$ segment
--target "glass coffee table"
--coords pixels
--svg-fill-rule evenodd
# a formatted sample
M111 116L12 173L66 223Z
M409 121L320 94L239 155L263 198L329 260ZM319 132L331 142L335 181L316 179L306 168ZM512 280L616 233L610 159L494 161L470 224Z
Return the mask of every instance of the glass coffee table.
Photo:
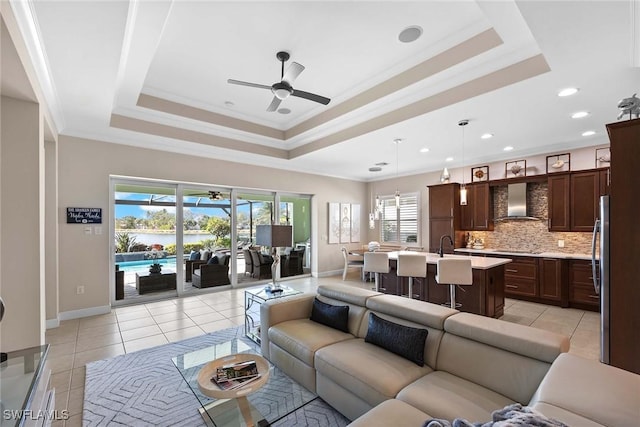
M284 297L301 294L304 292L283 285L279 285L276 291L271 290L271 286L246 289L244 294L245 298L245 335L256 343L260 344L260 326L259 322L260 314L260 308L261 304L271 299Z
M198 384L198 375L203 367L215 360L235 355L255 354L257 359L263 359L259 355L259 348L255 343L241 339L233 340L173 357L172 361L201 405L200 412L207 426L251 426L251 419L256 426L267 426L288 415L317 398L317 396L298 384L272 365L268 366L267 381L258 387L248 388L247 393L242 392L232 398L221 398L217 399L206 395L202 392ZM245 416L250 411L250 417Z

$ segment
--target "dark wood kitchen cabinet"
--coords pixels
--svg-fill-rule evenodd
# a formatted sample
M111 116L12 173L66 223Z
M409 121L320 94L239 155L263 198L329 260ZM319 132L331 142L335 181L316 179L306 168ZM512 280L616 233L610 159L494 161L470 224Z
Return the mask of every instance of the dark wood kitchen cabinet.
M537 259L532 257L522 257L512 256L512 263L505 265L505 293L507 297L512 296L516 297L521 296L525 296L534 298L538 296L538 272Z
M568 260L553 258L538 258L539 282L539 292L538 296L545 301L552 301L559 302L562 307L568 307L568 294L566 284L568 280Z
M570 231L570 173L558 173L556 174L549 174L548 179L548 227L549 231Z
M455 247L462 247L462 233L460 230L460 185L456 183L428 186L429 192L429 252L436 252L439 248L441 236L448 235L453 238ZM445 247L445 252L453 254L453 250L448 243Z
M461 216L460 221L460 227L462 230L475 231L489 231L493 230L493 203L491 195L491 190L488 182L470 184L466 185L467 191L467 200L468 202L466 206L461 206L460 211Z
M596 170L576 172L571 174L570 183L571 183L570 196L571 203L570 205L571 231L586 232L591 232L598 217L600 189L600 171Z
M599 311L600 303L600 299L594 288L593 277L593 271L591 261L583 260L570 260L569 285L569 303L571 307L595 311ZM596 276L600 270L596 267Z
M609 300L609 361L611 365L640 374L640 340L637 335L640 328L640 317L637 312L640 299L640 227L639 215L640 209L640 199L638 195L638 159L640 159L640 118L625 120L606 125L610 141L611 162L610 167L610 201Z

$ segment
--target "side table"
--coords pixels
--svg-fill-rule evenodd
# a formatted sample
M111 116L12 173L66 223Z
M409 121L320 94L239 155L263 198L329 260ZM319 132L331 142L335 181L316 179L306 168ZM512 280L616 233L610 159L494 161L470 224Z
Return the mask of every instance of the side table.
M245 335L253 341L260 345L260 326L259 322L260 310L260 305L265 302L271 299L301 294L303 292L289 287L282 285L278 288L282 291L276 292L272 291L269 287L264 287L253 288L245 290Z

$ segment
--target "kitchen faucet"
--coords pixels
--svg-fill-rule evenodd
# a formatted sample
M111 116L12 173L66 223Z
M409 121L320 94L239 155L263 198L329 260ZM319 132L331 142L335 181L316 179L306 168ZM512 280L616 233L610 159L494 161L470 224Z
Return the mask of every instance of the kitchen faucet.
M444 241L447 237L450 242L452 247L454 247L454 243L452 237L449 235L442 235L440 239L439 253L440 257L444 257L443 246Z

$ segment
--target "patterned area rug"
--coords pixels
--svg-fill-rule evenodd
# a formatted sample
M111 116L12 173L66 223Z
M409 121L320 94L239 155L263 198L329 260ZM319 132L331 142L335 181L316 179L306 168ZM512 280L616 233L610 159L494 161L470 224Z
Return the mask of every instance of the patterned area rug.
M83 426L206 426L198 411L199 403L171 360L175 356L239 338L259 354L259 347L242 335L245 327L237 327L186 340L87 364L86 373L83 418ZM345 426L350 422L318 397L294 412L272 424L277 427L296 426ZM297 396L291 395L283 398L293 400Z

